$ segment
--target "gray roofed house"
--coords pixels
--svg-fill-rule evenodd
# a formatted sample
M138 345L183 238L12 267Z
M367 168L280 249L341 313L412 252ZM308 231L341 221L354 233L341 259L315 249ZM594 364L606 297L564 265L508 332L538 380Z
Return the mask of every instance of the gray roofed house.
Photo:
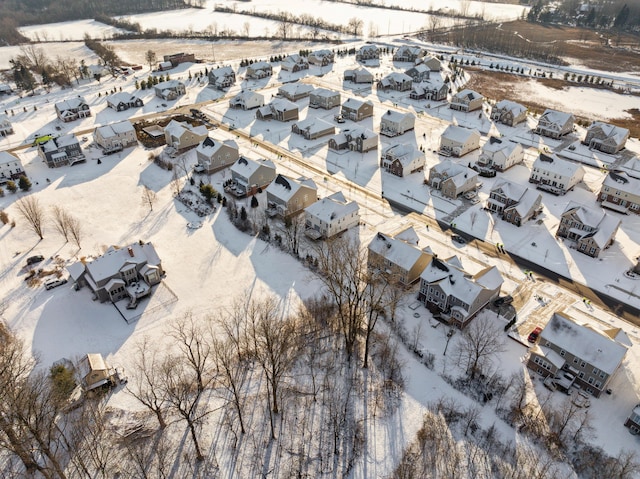
M610 171L604 180L599 194L597 199L601 204L601 206L621 213L625 213L632 212L638 214L640 213L640 179L629 175L624 171Z
M369 269L383 274L390 281L407 287L419 280L421 274L433 259L433 255L428 251L419 247L419 239L412 226L393 236L378 232L370 242L368 246L368 255L367 264Z
M536 127L535 132L540 135L558 139L567 134L572 132L574 127L575 117L571 114L549 109L547 109L539 118L538 123Z
M357 69L346 69L344 72L344 80L359 84L373 83L375 77L367 69L363 68L359 68Z
M186 94L186 89L184 83L177 80L169 80L159 83L154 86L154 91L156 96L165 100L169 100L169 101L177 99L180 96Z
M563 195L570 190L582 180L585 174L584 168L578 163L562 159L555 154L549 155L541 153L533 163L529 183L536 183L538 188L552 193L558 195Z
M314 89L313 85L297 82L292 83L288 83L279 87L278 90L278 94L283 97L290 101L294 102L310 96Z
M323 136L335 134L335 126L332 124L325 121L320 118L306 118L305 120L299 121L292 125L292 132L300 135L309 140L313 140Z
M587 131L584 142L591 148L599 150L608 153L613 154L617 153L624 148L630 134L629 129L602 122L596 121L590 125Z
M221 66L211 69L208 74L208 80L209 86L215 88L219 90L224 90L232 86L236 81L236 77L235 72L231 66Z
M262 94L254 91L248 90L243 90L231 99L230 98L229 104L231 108L240 108L246 110L263 107L265 99Z
M464 89L453 95L449 106L452 109L467 112L477 110L482 108L484 100L484 96L470 89Z
M164 274L160 259L152 243L137 242L121 249L114 246L109 247L103 255L89 262L79 262L69 266L68 270L72 279L78 288L88 286L94 294L94 298L102 302L108 301L115 302L128 297L130 301L128 306L135 307L139 299L149 294L152 286L160 282Z
M615 240L615 236L622 221L614 216L604 212L602 209L595 209L591 208L571 202L565 209L561 216L560 222L556 233L556 237L561 237L573 242L575 249L587 255L594 257L598 257L599 253L613 244Z
M442 64L440 60L436 57L432 55L428 55L420 59L420 62L427 65L430 69L430 70L435 72L443 70L442 69Z
M216 140L208 136L196 147L196 157L199 165L205 168L206 174L212 174L225 168L229 167L239 159L239 148L234 139L227 139L223 141Z
M342 192L339 191L329 196L317 201L309 206L305 210L305 234L312 239L316 240L321 238L328 239L333 237L340 233L358 225L360 220L358 204L354 201L347 201Z
M107 97L107 106L117 111L122 111L143 106L143 101L137 96L133 94L124 92L118 92Z
M231 174L231 181L229 185L225 187L225 190L238 197L252 196L271 183L276 178L276 165L270 160L265 159L255 160L241 156L230 168Z
M443 320L461 329L467 326L472 319L490 302L499 296L501 287L504 281L496 266L488 267L473 275L464 271L458 261L444 260L434 258L420 275L420 286L418 298L431 312L437 315Z
M48 167L57 167L65 165L69 165L86 160L79 143L78 139L73 134L69 134L57 138L53 138L45 142L38 145L38 155L46 162Z
M492 107L491 114L491 119L509 126L514 126L526 120L527 112L527 108L520 104L509 100L501 100Z
M497 138L492 136L483 146L476 165L482 168L488 168L500 171L504 171L515 165L524 161L524 150L521 144L505 139Z
M77 119L89 117L91 116L91 111L89 106L83 97L77 96L76 98L72 98L55 104L55 110L59 119L65 122L73 121Z
M309 178L300 178L296 180L286 176L278 174L274 181L272 181L266 189L267 199L267 213L271 216L279 216L283 218L289 218L303 212L308 207L317 201L317 187L314 181Z
M125 120L120 122L114 123L96 128L93 135L95 143L100 146L105 154L114 153L123 149L137 144L137 139L136 132L130 121Z
M357 151L362 153L379 148L378 147L378 135L374 132L365 128L356 128L352 129L344 129L339 133L335 135L328 141L328 148L338 151L347 149L351 151Z
M499 213L502 219L518 226L531 219L535 219L542 210L541 200L542 200L541 194L524 186L505 180L497 180L491 190L489 198L486 205L486 209Z
M381 168L394 175L401 177L423 170L425 163L425 157L424 153L418 150L414 145L406 144L395 144L384 149L381 154L380 164Z
M274 98L269 104L257 109L256 114L256 118L261 120L274 119L278 121L285 122L299 119L299 109L298 105L284 98Z
M415 116L409 112L401 112L393 110L389 110L384 114L382 115L380 125L380 134L390 137L393 137L402 135L408 131L413 130L415 125Z
M627 352L628 339L623 331L618 328L608 329L600 329L594 326L578 323L565 313L556 311L541 332L534 346L530 348L526 367L546 377L554 378L554 384L568 393L572 386L578 387L598 398L606 389L611 378L619 368Z
M472 151L477 150L480 146L480 133L475 129L471 129L455 125L449 125L441 135L440 144L440 151L446 155L452 155L457 157L461 157Z

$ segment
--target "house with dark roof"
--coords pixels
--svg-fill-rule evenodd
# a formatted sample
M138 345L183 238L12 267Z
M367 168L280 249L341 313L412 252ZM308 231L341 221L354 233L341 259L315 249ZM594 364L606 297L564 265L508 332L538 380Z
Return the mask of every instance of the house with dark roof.
M529 356L526 363L528 368L546 378L549 377L556 388L569 393L572 387L577 387L596 397L606 390L609 382L620 366L627 352L627 345L631 344L625 333L620 328L602 329L593 325L578 323L565 313L557 311L552 315L550 320L540 333L536 342L529 350Z
M558 139L572 132L574 128L575 118L573 114L547 109L539 118L538 123L535 129L535 133L552 138Z
M274 181L269 184L265 190L267 195L267 214L270 216L279 216L283 218L289 218L303 212L308 207L317 201L317 187L314 181L309 178L303 178L295 179L279 174L278 174Z
M465 89L453 95L449 107L452 109L465 112L470 112L476 110L481 109L485 98L481 94L469 89Z
M428 248L423 249L419 248L419 239L412 226L394 235L390 235L380 232L375 235L368 245L367 265L370 270L380 273L393 283L408 287L418 281L422 273L432 260L434 256Z
M576 250L593 257L597 257L601 251L609 247L614 243L616 233L622 221L618 218L605 212L601 209L593 209L571 202L562 214L555 237L561 237L573 242Z
M445 260L434 257L430 263L420 275L420 285L418 300L434 314L447 323L462 329L467 326L470 322L482 309L499 296L502 285L504 281L496 266L487 267L474 275L465 272L456 256Z
M422 171L425 165L425 155L413 145L407 144L394 144L382 150L380 162L380 167L389 173L401 177L406 176L412 173Z
M339 191L329 196L317 201L309 206L305 210L305 235L314 240L323 239L329 239L349 229L358 225L360 220L359 207L355 201L348 201L340 190Z
M584 143L590 148L599 150L608 153L613 154L617 153L624 148L630 134L628 129L602 122L596 121L591 124L586 133Z
M630 431L634 436L640 434L640 403L633 408L633 409L624 424Z
M196 157L198 164L202 166L207 174L212 174L225 168L229 167L239 159L239 148L235 140L231 139L220 141L207 136L196 148Z
M624 171L610 171L604 180L597 199L603 208L607 208L618 212L627 214L629 212L640 214L640 179L629 175Z
M74 164L80 162L85 161L86 157L83 153L78 140L73 133L59 137L50 139L43 143L38 144L38 155L46 162L47 166L51 168Z
M530 219L535 219L542 211L542 196L538 191L530 189L524 186L505 180L497 180L491 190L485 207L490 211L498 213L502 219L515 225L520 226Z
M328 143L328 147L333 150L339 151L344 150L356 151L361 153L365 153L378 148L378 135L374 132L365 128L355 128L351 129L344 129L339 133L330 138Z
M78 262L71 265L67 268L77 288L88 286L93 293L95 299L103 302L107 301L116 302L125 298L129 299L131 307L135 307L139 299L150 294L152 286L161 282L164 272L160 259L152 243L137 242L122 248L114 246L109 247L104 254L90 262Z

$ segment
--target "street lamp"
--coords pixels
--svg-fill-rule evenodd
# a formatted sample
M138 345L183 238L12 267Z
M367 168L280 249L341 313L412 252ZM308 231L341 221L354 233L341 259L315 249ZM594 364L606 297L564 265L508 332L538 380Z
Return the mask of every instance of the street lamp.
M443 354L443 356L447 354L446 353L450 339L454 335L455 331L454 329L450 328L446 335L447 339L445 347Z

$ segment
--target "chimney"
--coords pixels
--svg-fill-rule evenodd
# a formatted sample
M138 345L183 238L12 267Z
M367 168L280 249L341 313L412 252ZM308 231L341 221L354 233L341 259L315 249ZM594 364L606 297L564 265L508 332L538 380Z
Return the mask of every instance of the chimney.
M134 252L132 247L130 245L128 248L128 252L130 256L130 257L134 257Z

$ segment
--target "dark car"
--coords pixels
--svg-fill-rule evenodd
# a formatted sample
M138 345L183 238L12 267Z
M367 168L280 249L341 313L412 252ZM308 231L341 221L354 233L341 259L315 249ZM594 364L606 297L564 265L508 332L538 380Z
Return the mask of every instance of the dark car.
M459 235L453 235L452 237L452 241L453 241L460 244L466 244L467 242L467 240L463 237Z
M542 328L540 327L536 327L528 336L527 341L534 344L537 339L542 330Z
M31 266L32 265L43 261L44 260L44 256L40 255L36 255L29 257L26 261L27 265Z
M502 297L498 298L494 301L494 305L499 306L511 304L513 301L513 297L509 295L507 295Z

